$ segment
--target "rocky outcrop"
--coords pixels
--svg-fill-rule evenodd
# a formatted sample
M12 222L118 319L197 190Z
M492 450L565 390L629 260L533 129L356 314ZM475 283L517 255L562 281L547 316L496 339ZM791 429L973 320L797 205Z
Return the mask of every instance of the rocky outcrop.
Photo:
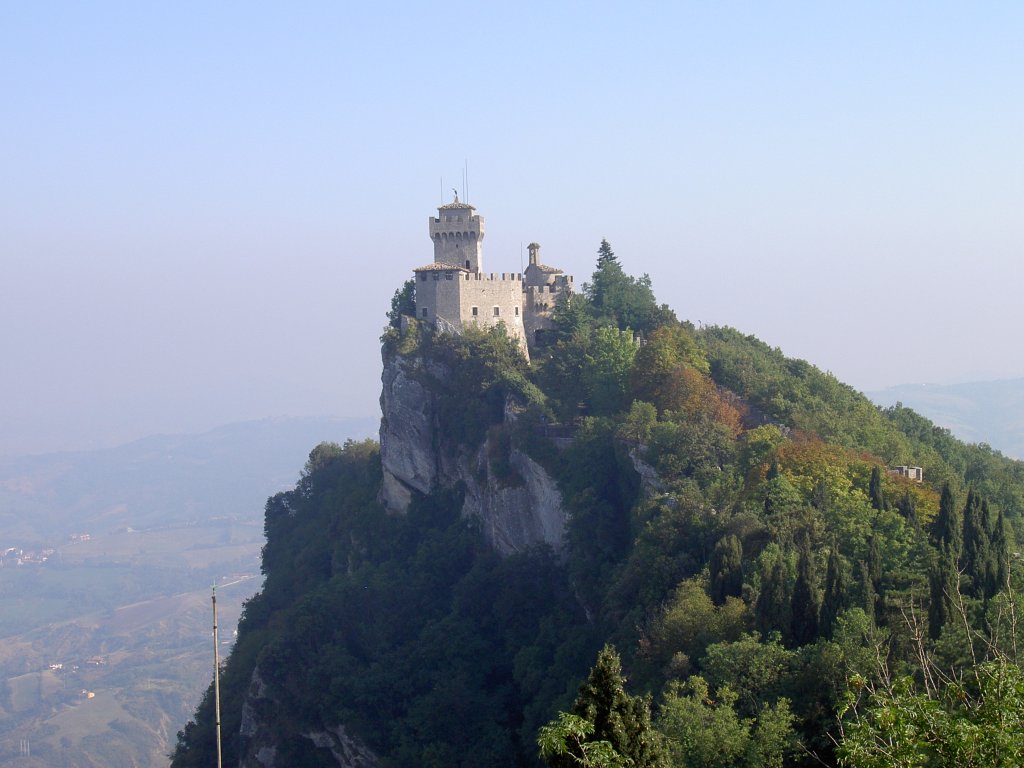
M258 666L254 670L248 691L243 704L239 734L242 746L238 768L289 768L278 763L277 756L280 741L288 736L278 714L278 703L272 698ZM363 742L347 731L344 724L318 731L300 733L301 737L309 740L312 747L330 752L338 768L377 768L380 759Z
M647 448L643 443L625 442L625 446L633 468L639 477L640 483L640 490L643 497L650 498L658 496L666 492L666 487L654 467L647 463L644 457Z
M380 441L383 477L380 499L390 513L404 514L415 492L426 494L436 490L456 487L464 489L463 515L477 519L488 541L501 553L511 553L544 543L558 550L563 546L566 517L557 484L545 469L523 452L511 446L498 444L503 430L511 428L515 409L506 406L504 423L491 430L479 446L454 445L446 439L445 426L438 417L437 393L450 378L447 370L416 355L404 356L385 352L382 381ZM502 455L503 471L498 473L492 465L492 456Z

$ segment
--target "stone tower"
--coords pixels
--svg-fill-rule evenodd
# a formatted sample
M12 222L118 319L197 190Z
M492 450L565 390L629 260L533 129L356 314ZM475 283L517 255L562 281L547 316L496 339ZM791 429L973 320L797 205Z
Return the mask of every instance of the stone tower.
M484 236L484 219L476 214L474 206L459 201L456 193L453 202L438 207L438 216L429 218L429 234L434 244L434 262L459 267L478 274L483 271L482 252L482 240Z

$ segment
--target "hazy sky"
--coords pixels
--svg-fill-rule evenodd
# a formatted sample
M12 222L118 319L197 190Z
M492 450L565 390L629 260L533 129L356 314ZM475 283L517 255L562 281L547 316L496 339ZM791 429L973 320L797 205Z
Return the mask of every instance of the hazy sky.
M658 297L695 322L734 325L865 390L905 382L949 382L1024 376L1021 342L1024 220L1024 6L1017 2L959 3L540 3L503 3L7 3L0 29L0 454L102 445L154 432L194 431L231 421L273 415L365 415L379 408L379 337L393 290L432 254L426 223L445 187L460 186L468 159L471 200L488 222L484 252L487 271L519 271L521 245L537 239L545 261L588 278L601 237L608 238L628 272L651 274Z

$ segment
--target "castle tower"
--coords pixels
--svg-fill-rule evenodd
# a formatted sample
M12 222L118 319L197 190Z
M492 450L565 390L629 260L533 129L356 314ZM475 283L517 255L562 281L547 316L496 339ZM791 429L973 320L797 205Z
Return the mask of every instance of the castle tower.
M438 216L429 218L429 234L434 244L434 262L459 267L473 273L481 273L483 268L482 255L482 241L484 234L484 219L475 213L475 207L467 203L460 202L456 193L453 202L438 207Z

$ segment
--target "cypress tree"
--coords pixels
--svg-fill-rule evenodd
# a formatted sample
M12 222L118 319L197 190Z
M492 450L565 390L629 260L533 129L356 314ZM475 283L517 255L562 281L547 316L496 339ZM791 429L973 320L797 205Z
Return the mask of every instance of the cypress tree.
M963 522L962 517L956 508L954 498L947 482L943 487L940 501L939 512L932 524L931 533L933 543L940 551L944 548L948 550L958 562L961 555L963 546Z
M881 472L877 465L872 468L869 484L869 496L871 504L873 508L880 511L887 508L882 489Z
M784 555L780 552L767 567L767 571L762 574L761 589L755 604L755 621L758 631L766 637L773 631L788 631L790 627L790 616L791 616L787 574L784 562Z
M987 545L987 551L981 576L983 583L983 597L986 601L996 595L1004 583L1004 578L1002 574L1003 564L1007 558L1005 536L1005 527L1000 531L1002 518L1001 511L998 516L994 514L987 500L983 499L981 505L981 517Z
M956 559L948 548L944 547L934 561L929 577L930 595L930 601L928 614L929 620L929 636L933 639L939 639L943 628L952 616L955 608L954 599L959 587L959 576Z
M905 520L908 526L915 529L919 526L916 509L916 497L906 490L897 503L897 509L900 514Z
M997 515L992 540L993 561L995 565L994 582L992 586L992 595L996 594L1007 584L1009 564L1009 544L1007 539L1005 521L1001 508Z
M885 625L884 605L885 592L883 582L883 567L879 544L879 537L877 533L872 533L869 542L867 565L868 576L870 580L870 585L874 595L873 605L874 619L879 625Z
M837 548L834 544L828 557L824 594L822 602L819 625L822 633L826 638L831 638L836 618L849 607L849 588L847 572L845 563Z
M630 696L625 691L619 655L612 646L606 645L600 652L587 680L580 688L571 713L595 725L593 731L586 737L585 742L607 741L616 754L628 759L635 768L664 768L665 760L660 740L651 723L650 702L648 698ZM547 756L548 765L552 768L576 768L581 765L583 756L570 753Z
M987 592L987 575L990 569L991 548L990 531L994 526L991 522L987 522L985 518L990 514L988 506L973 489L969 490L963 516L963 548L960 565L969 579L969 595L979 599L985 599L990 596Z
M710 561L710 593L713 601L719 605L725 602L726 597L732 596L737 597L741 594L743 582L742 555L742 545L738 537L734 535L727 535L718 540L714 548Z
M792 597L790 636L794 647L814 642L818 636L819 598L813 572L813 558L808 540L804 538L800 546L797 575Z
M856 596L855 605L863 609L865 613L874 625L876 619L876 609L877 595L874 588L870 574L870 570L866 562L862 560L858 562L857 567Z

